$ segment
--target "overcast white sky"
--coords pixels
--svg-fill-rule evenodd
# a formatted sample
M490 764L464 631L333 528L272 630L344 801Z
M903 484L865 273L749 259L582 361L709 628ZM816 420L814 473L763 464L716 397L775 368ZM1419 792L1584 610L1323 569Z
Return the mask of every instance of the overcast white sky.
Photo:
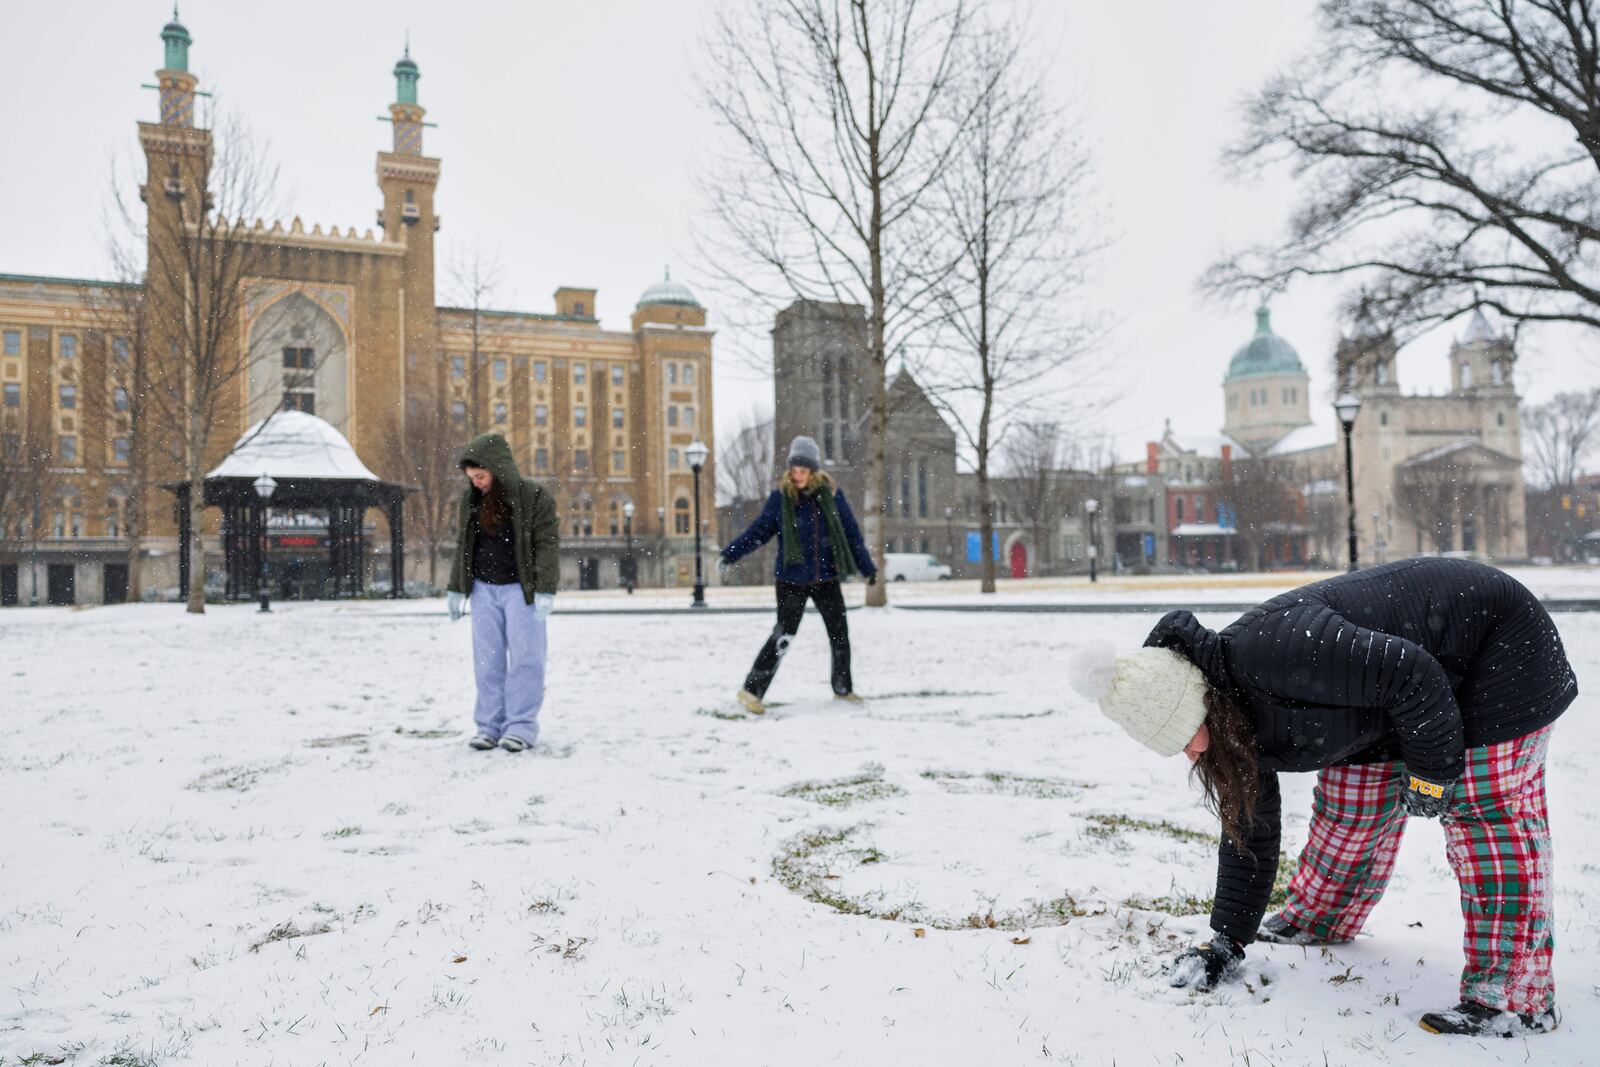
M269 143L280 165L285 212L311 223L367 228L378 204L373 153L389 144L389 127L374 120L394 97L392 70L409 28L428 120L426 152L442 158L439 297L449 299L445 265L477 242L504 263L501 306L547 312L559 284L596 286L603 324L623 329L638 294L668 266L692 287L707 274L693 262L697 155L713 138L710 119L694 95L697 44L715 0L617 0L436 3L419 0L277 0L270 4L185 0L181 16L194 37L190 66L223 107L240 115ZM1223 248L1276 230L1292 203L1286 179L1242 186L1222 180L1219 151L1237 133L1241 98L1271 72L1290 63L1314 33L1313 0L1232 0L1221 4L1072 2L1039 3L1034 35L1052 61L1054 92L1083 118L1114 240L1096 298L1119 324L1104 352L1114 390L1101 427L1131 456L1171 418L1178 430L1215 433L1222 422L1221 378L1230 355L1254 329L1250 308L1221 309L1200 301L1193 280ZM135 120L155 118L155 93L143 89L163 57L159 33L171 8L143 0L65 0L26 4L0 1L0 40L9 43L0 88L0 272L92 276L105 274L103 210L113 161L136 158ZM1337 335L1334 289L1305 287L1274 301L1274 327L1300 351L1319 399L1328 393L1326 366ZM1595 362L1575 360L1552 338L1524 345L1520 385L1534 399L1596 380ZM732 354L725 343L716 381L719 430L726 432L754 407L771 407L770 384ZM1445 387L1445 334L1413 344L1400 363L1401 381L1412 389ZM713 326L728 317L707 297Z

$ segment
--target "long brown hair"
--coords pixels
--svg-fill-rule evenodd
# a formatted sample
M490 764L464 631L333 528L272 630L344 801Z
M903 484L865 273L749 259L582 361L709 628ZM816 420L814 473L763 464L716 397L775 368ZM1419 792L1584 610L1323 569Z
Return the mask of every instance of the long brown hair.
M1224 693L1208 684L1204 696L1207 713L1205 721L1210 737L1209 746L1194 763L1191 774L1200 784L1208 807L1218 816L1225 836L1237 850L1248 854L1247 837L1254 822L1258 785L1258 765L1253 724L1245 712Z
M792 500L798 497L800 490L793 480L790 469L786 468L780 478L779 487L785 495ZM825 486L832 488L834 484L833 479L824 471L818 470L813 472L807 488Z
M477 516L479 526L489 535L499 535L501 524L510 516L503 485L498 477L494 477L491 470L492 483L487 493L481 493ZM465 470L474 464L462 464Z

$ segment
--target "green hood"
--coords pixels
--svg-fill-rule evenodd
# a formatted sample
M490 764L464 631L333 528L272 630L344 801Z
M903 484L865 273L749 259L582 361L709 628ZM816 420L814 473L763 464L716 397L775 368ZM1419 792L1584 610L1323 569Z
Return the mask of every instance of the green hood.
M505 487L505 491L510 492L520 485L522 479L509 444L501 434L485 433L473 439L462 453L458 466L472 465L488 470L499 484Z
M559 585L559 531L554 499L540 484L521 477L509 444L502 435L491 433L474 438L462 453L458 462L487 469L503 489L510 508L515 540L516 566L527 604L531 604L536 593L555 593ZM462 492L458 510L456 551L448 587L451 591L471 594L472 587L472 558L476 528L473 508L479 494L469 485Z

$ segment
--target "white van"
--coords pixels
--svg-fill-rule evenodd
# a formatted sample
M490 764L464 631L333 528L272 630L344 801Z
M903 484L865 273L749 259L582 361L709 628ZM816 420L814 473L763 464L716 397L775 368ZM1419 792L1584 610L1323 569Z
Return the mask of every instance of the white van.
M948 565L942 564L932 555L916 553L888 553L885 557L884 571L887 581L912 581L949 580L952 575L952 568Z

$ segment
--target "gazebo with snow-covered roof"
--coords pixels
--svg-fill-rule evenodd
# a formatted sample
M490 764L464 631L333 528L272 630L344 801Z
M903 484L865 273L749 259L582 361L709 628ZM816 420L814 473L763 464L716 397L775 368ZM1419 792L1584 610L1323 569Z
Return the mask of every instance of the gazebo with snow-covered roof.
M222 508L227 599L249 600L255 596L262 571L262 551L269 529L268 510L295 516L302 512L326 513L326 528L289 528L275 534L277 550L326 548L329 568L320 593L326 597L354 597L364 592L366 544L364 518L367 508L384 508L390 532L390 597L403 596L404 552L404 499L413 487L383 481L363 463L347 439L333 426L310 413L280 409L254 425L240 437L224 461L205 477L204 505ZM180 522L180 588L188 588L191 538L187 483L171 483L166 487L178 497ZM265 473L277 483L269 504L264 506L253 485Z

